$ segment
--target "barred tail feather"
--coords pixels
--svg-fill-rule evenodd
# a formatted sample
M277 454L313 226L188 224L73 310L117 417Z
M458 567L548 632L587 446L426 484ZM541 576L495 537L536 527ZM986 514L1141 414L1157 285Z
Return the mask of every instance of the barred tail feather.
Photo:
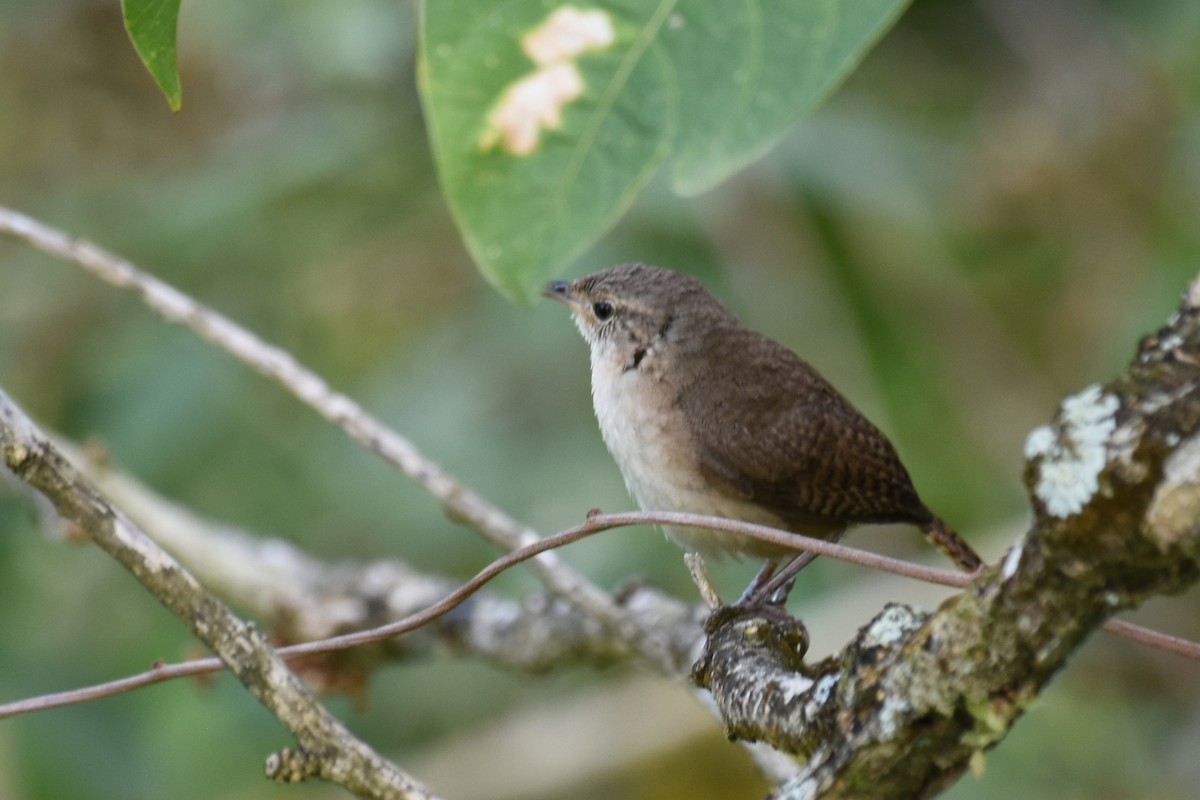
M938 516L932 515L931 520L919 526L930 542L946 555L961 569L966 572L975 572L983 565L983 561L973 548L946 523Z

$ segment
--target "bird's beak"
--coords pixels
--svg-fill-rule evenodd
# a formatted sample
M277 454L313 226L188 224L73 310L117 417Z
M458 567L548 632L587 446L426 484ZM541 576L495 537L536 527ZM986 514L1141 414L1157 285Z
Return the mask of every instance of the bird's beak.
M570 290L570 282L558 280L550 282L543 288L542 295L562 303L573 309L577 308L579 304L578 298L573 295Z

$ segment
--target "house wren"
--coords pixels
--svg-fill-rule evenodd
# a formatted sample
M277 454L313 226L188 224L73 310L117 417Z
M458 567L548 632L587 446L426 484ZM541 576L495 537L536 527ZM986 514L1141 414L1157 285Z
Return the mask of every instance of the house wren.
M645 264L619 264L571 282L550 282L543 294L567 305L591 352L592 400L603 438L636 501L643 510L691 512L744 520L831 540L839 538L847 526L862 523L912 523L963 570L974 571L982 564L978 554L922 502L890 441L809 364L783 345L746 327L692 276ZM791 578L814 557L731 533L664 525L665 535L680 546L707 556L750 555L767 561L743 599L783 601ZM768 583L781 558L794 557L786 569Z

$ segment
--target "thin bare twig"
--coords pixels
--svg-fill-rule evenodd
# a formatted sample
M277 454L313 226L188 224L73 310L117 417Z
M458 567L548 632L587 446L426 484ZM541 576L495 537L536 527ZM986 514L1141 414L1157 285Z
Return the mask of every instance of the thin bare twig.
M452 516L469 524L506 548L536 541L536 533L512 519L446 473L403 438L383 426L347 397L332 390L323 380L297 363L290 354L275 348L164 283L135 269L133 265L85 241L76 240L25 216L0 207L0 233L7 232L51 254L76 263L115 286L131 291L168 320L184 325L277 382L365 446L394 465L430 492ZM671 673L673 666L662 649L655 647L655 637L642 630L612 602L610 597L551 556L542 555L535 567L547 585L630 642L641 655ZM971 578L957 573L909 565L901 573L946 585L963 586ZM747 526L740 532L837 557L836 546L818 541L813 547L786 539L791 535L778 531L751 531L758 526ZM696 524L697 518L687 515L646 515L640 522ZM1189 653L1188 643L1142 630L1137 632L1140 640L1154 638L1166 642L1174 652ZM868 554L857 562L881 568L879 557ZM746 524L723 520L718 530ZM1137 626L1119 625L1126 632ZM381 636L395 635L384 628Z
M133 574L164 605L179 618L195 636L211 648L240 680L294 735L299 748L277 752L268 759L268 776L285 781L316 777L335 782L365 797L426 799L434 796L424 787L358 739L320 705L295 674L290 671L254 626L239 619L227 606L205 589L191 574L118 509L114 508L62 457L30 419L0 389L0 452L7 468L53 503L60 516L80 526L92 540Z
M19 212L0 205L0 232L16 237L49 254L78 265L115 287L132 292L166 320L183 325L273 381L427 490L451 515L509 551L538 540L538 532L520 523L460 482L413 445L300 363L289 353L268 343L227 318L125 260L84 239L78 239ZM531 565L547 586L601 623L618 632L645 657L669 670L673 666L668 654L660 650L654 637L644 636L603 591L548 552ZM1184 641L1127 623L1112 621L1105 630L1184 655L1190 654ZM966 576L945 570L930 570L923 575L909 574L915 578L949 586L965 586Z
M618 524L653 524L697 527L733 533L798 550L809 551L869 568L944 586L964 588L972 584L979 576L961 572L916 564L838 543L829 542L743 521L676 512L631 512L622 514L603 514L593 516L593 521ZM1155 648L1200 661L1200 643L1163 633L1121 620L1109 620L1102 627L1106 632Z
M154 493L130 477L119 474L107 464L95 462L68 440L54 439L56 446L70 457L99 488L145 527L151 534L192 568L204 582L257 613L269 615L272 609L287 607L296 611L289 616L301 626L288 634L290 641L327 639L330 629L358 627L356 619L345 617L346 597L337 593L332 604L344 611L339 615L323 614L318 606L326 602L330 584L341 582L328 576L328 566L304 555L299 549L280 539L264 539L205 520ZM1200 644L1118 620L1110 620L1104 627L1109 632L1146 645L1200 661ZM421 575L392 576L390 570L383 586L376 587L374 596L396 601L400 581L408 591L407 608L420 608L437 596L447 579L423 580ZM868 566L869 552L845 546L845 555L837 555L838 547L832 546L827 551L831 556ZM744 522L706 518L706 524L753 536ZM941 585L965 586L970 578L963 573L943 570L938 574ZM693 576L708 606L720 605L712 585L706 589L693 571ZM368 587L362 569L347 578L359 591ZM628 519L652 525L657 516L638 512ZM239 566L238 576L230 578L227 573L231 563ZM892 565L881 563L882 570L900 574ZM680 664L680 651L675 649L670 661ZM501 660L521 656L508 652L499 655ZM378 578L380 570L373 566L366 572ZM675 615L675 611L661 610L657 614ZM421 591L419 585L438 583ZM580 643L570 645L577 652ZM909 575L923 580L925 575Z
M662 512L628 512L592 515L584 523L510 552L497 559L437 603L389 624L344 635L278 648L277 653L285 659L346 649L388 639L420 628L457 607L500 573L545 552L613 528L642 524L677 524L736 533L760 540L816 552L862 566L941 585L966 587L975 577L959 572L931 568L863 550L740 521L700 515ZM218 659L208 658L173 664L157 664L145 672L97 685L0 704L0 719L87 701L125 692L164 681L222 670L225 665ZM1106 630L1147 645L1200 661L1200 644L1147 629L1130 623L1112 620L1105 626Z
M49 254L75 264L112 285L131 292L167 320L184 326L272 380L366 447L422 486L441 504L449 516L470 526L508 551L537 540L538 533L520 523L455 478L420 452L414 445L369 414L349 397L333 390L321 377L297 362L292 355L270 344L162 281L139 270L133 264L85 240L78 239L19 212L0 206L0 233L7 233ZM549 589L611 632L664 674L684 677L661 638L643 630L617 606L609 595L548 552L532 563L532 569ZM756 760L769 775L781 774L756 755Z
M684 560L693 581L706 605L711 609L715 609L721 605L721 600L709 577L704 559L699 553L689 552L684 554Z
M540 554L605 530L612 526L596 526L590 522L509 552L495 560L440 601L418 612L383 626L315 641L278 648L274 653L286 659L346 649L383 640L418 629L457 607L501 572ZM173 679L223 670L227 665L219 658L204 658L173 664L157 664L146 672L102 684L0 705L0 719L105 697Z
M449 517L468 525L504 549L511 550L539 539L537 532L525 526L455 478L411 443L295 359L290 353L267 342L231 320L129 262L87 240L74 237L18 211L0 205L0 230L46 253L79 266L113 286L133 293L166 321L182 325L279 385L376 455L419 484L442 505ZM531 565L537 575L554 591L635 643L640 637L607 594L549 552ZM649 643L643 641L646 657L661 659Z
M967 591L955 593L930 614L892 603L837 654L814 664L802 661L803 629L778 615L718 613L706 623L706 651L693 676L711 689L731 737L764 741L802 758L798 774L776 788L772 798L929 798L944 790L1001 740L1100 623L1155 596L1176 594L1200 581L1200 302L1200 276L1187 290L1182 305L1158 331L1142 338L1128 371L1103 385L1095 384L1062 401L1052 422L1033 431L1026 442L1025 483L1034 513L1033 525L1000 563L982 571Z

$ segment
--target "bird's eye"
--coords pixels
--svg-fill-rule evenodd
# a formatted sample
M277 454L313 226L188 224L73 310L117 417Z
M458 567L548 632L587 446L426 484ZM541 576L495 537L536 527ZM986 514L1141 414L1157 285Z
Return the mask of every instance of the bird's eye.
M610 302L601 300L594 303L592 308L595 316L599 321L604 321L610 318L614 312L614 307Z

